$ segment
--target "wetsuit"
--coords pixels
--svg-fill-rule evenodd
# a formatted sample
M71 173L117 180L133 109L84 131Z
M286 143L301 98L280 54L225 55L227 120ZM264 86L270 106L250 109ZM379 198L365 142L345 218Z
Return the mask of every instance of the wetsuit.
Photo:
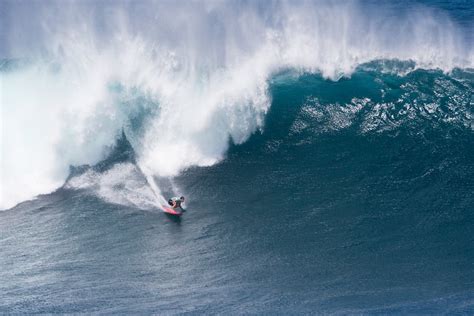
M182 201L181 201L180 197L174 197L170 198L168 202L170 205L171 207L173 204L174 201L176 204L175 208L179 207L182 208L181 205Z

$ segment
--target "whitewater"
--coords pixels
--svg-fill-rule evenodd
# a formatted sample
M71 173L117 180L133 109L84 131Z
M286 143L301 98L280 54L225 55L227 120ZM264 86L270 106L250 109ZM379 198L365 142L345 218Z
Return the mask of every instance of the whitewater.
M166 2L95 4L71 1L33 2L24 7L21 2L3 1L2 5L1 86L1 209L8 209L20 202L51 192L63 186L70 173L71 166L94 165L108 157L123 133L132 146L136 159L136 165L115 166L107 175L91 172L68 184L75 187L98 186L110 191L101 195L113 200L122 196L103 183L129 183L131 192L144 192L132 203L145 208L163 202L157 178L171 179L192 166L211 166L222 160L231 144L242 144L254 133L265 129L265 119L272 101L268 88L275 75L289 71L296 77L305 74L318 74L331 81L349 78L359 66L375 61L382 61L382 71L405 75L418 69L439 70L445 73L474 67L474 56L470 31L473 23L462 26L442 10L418 4L398 7L396 15L388 3L377 4L360 2L323 1L219 2L188 2L177 5ZM148 180L142 185L130 180L141 172ZM405 67L394 66L385 61L405 62Z

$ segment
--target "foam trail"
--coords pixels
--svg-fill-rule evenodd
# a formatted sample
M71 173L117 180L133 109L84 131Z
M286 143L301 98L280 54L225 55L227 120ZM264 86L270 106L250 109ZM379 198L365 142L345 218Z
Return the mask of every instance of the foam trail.
M146 177L148 183L150 187L154 193L158 200L158 204L161 209L162 207L162 205L166 205L166 200L161 193L160 189L159 189L154 180L152 176L148 175Z
M411 60L416 67L438 68L448 72L455 67L474 67L472 44L458 27L445 15L422 7L393 12L380 7L368 11L360 2L331 1L193 2L125 2L104 3L51 1L33 2L28 7L7 0L4 35L5 42L0 51L3 57L23 57L30 61L30 65L0 72L2 89L2 182L0 208L7 208L38 194L50 192L61 185L67 177L70 165L94 164L106 157L123 129L137 154L137 163L146 173L148 182L159 198L163 199L152 176L172 177L190 166L210 166L224 157L230 142L241 144L254 132L263 128L264 119L271 103L268 93L268 81L273 74L288 68L303 72L317 72L328 78L335 79L350 75L359 64L378 59Z

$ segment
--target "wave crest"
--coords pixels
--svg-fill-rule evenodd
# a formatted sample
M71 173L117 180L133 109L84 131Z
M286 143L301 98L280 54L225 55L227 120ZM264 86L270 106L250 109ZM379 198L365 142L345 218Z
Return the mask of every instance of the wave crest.
M325 78L337 79L351 75L358 65L374 60L412 60L414 67L439 68L447 72L456 67L473 67L472 46L453 22L443 14L424 8L403 11L396 16L388 9L367 10L360 2L242 2L228 3L212 2L166 3L154 2L101 4L52 2L40 6L35 3L27 10L13 2L6 5L8 12L6 43L3 54L12 57L28 57L32 62L26 66L1 72L2 86L5 92L2 100L3 136L1 207L6 208L40 193L46 193L61 185L67 177L70 165L94 164L106 157L123 129L137 154L137 163L147 175L172 176L192 165L204 166L211 165L223 158L230 142L241 143L257 130L261 129L271 101L268 90L270 77L286 68L301 72L319 72Z

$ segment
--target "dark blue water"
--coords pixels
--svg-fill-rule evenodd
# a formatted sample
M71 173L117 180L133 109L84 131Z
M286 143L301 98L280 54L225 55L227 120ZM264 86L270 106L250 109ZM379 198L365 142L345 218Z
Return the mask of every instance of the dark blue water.
M71 313L75 312L138 313L196 312L203 313L308 313L313 312L360 313L472 313L474 282L473 214L474 196L474 135L472 131L472 74L460 71L457 78L434 71L415 71L403 77L360 69L351 78L333 82L314 75L295 77L286 72L273 78L271 89L273 103L263 132L255 134L245 144L231 147L225 160L211 167L190 169L176 179L189 201L188 212L180 220L154 210L133 208L107 203L87 191L63 189L0 213L1 284L1 312ZM123 155L109 161L111 165L131 158ZM407 110L407 97L413 106Z
M185 194L188 211L180 218L165 214L155 207L128 206L107 198L93 186L80 187L71 183L90 172L104 176L118 166L132 166L135 183L147 183L137 164L126 130L107 159L94 166L75 166L64 187L0 212L0 314L64 313L170 314L181 313L216 314L474 314L474 74L472 69L455 69L448 74L438 70L415 69L413 61L381 60L360 65L351 76L334 81L325 79L317 73L282 71L270 77L271 106L265 118L264 128L239 145L232 143L223 161L208 167L191 167L174 179L155 179L165 194ZM426 5L449 15L465 29L472 28L473 6L471 1L422 1ZM130 186L114 183L111 189L132 196ZM15 71L15 63L2 62L2 71ZM412 1L396 1L393 6L418 5Z

